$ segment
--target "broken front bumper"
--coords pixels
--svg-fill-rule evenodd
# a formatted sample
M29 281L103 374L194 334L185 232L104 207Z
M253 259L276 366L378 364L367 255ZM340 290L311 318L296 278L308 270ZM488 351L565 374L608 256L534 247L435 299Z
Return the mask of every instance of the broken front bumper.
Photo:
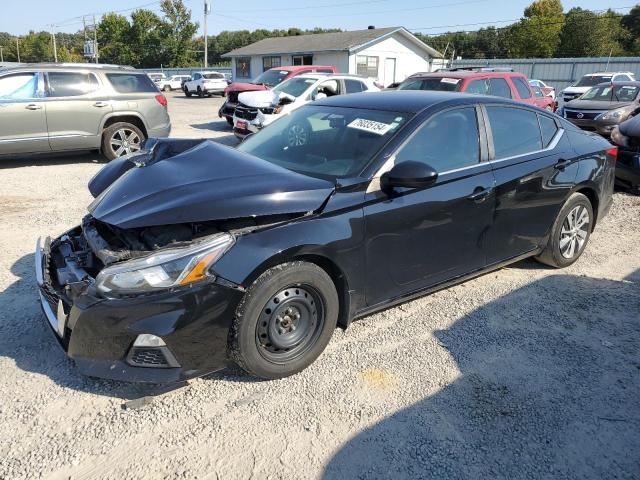
M241 290L209 282L157 293L124 298L103 298L95 290L92 279L75 264L72 256L64 257L64 266L52 263L52 252L60 247L60 239L39 241L36 246L35 269L42 309L55 336L69 357L73 359L81 373L90 376L126 381L161 383L181 381L221 369L227 364L227 338L235 310L243 294ZM144 334L159 337L165 345L159 347L135 345L137 337Z

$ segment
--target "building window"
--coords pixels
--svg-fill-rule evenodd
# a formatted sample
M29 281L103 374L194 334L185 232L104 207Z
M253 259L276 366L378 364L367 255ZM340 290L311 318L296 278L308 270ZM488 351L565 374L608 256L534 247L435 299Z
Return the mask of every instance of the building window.
M294 66L308 65L312 65L313 63L313 56L311 55L295 55L293 56L292 57L292 61Z
M277 56L265 56L267 57L262 57L263 63L263 71L266 71L272 68L281 66L281 57Z
M250 78L251 76L250 66L251 62L251 57L240 57L236 59L236 71L235 73L236 77L245 78Z
M365 76L378 79L378 64L379 58L374 56L365 56L359 55L356 57L357 69L356 74Z

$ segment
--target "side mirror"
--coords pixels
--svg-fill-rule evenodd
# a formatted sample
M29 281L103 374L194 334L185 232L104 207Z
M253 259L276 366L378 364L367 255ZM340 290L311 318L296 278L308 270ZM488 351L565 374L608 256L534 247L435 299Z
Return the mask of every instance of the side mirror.
M430 166L421 162L413 161L407 161L395 165L392 169L382 175L380 181L381 187L383 191L389 191L396 187L409 188L418 188L425 187L434 183L438 175L436 171Z

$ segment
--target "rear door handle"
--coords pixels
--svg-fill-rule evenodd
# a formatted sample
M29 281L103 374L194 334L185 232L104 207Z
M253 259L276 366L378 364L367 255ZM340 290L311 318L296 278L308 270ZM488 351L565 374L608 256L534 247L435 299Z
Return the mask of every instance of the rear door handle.
M41 105L32 103L33 104L27 104L25 108L29 110L37 110L42 109L42 107Z
M109 103L107 102L102 101L98 101L93 104L94 107L105 107L109 106Z
M565 169L571 162L570 160L561 159L554 165L554 169L561 171L564 171Z
M483 201L493 192L493 188L486 188L478 187L473 191L475 192L467 197L467 198L472 201L477 202L479 203Z

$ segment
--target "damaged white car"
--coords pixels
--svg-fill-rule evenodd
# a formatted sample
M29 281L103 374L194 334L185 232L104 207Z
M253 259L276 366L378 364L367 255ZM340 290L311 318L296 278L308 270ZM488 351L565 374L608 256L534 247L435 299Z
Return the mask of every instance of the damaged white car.
M302 74L284 82L270 90L245 92L240 94L238 98L239 102L236 108L233 119L234 133L237 137L242 138L259 130L281 116L290 112L312 101L343 94L377 91L381 90L375 84L373 79L355 75Z

